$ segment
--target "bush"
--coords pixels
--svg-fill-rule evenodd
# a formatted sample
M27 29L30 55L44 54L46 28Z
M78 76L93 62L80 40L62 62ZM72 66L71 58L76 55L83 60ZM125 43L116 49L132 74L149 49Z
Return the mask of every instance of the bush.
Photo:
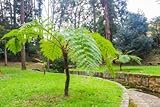
M63 58L61 58L54 60L50 65L50 70L48 71L53 72L64 73L64 65ZM74 63L69 60L69 65L74 65Z

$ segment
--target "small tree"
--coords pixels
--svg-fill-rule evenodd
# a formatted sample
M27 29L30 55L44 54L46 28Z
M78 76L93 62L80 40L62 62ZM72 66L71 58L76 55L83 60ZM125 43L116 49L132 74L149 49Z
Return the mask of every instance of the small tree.
M65 73L66 75L65 87L64 92L64 96L68 96L69 85L70 79L69 67L67 66L69 65L68 60L69 59L75 63L77 68L90 69L99 65L102 61L102 56L107 56L106 60L104 61L109 62L110 62L109 56L110 57L114 55L115 50L110 42L106 40L106 39L95 33L92 33L86 29L82 28L76 29L65 29L61 31L54 31L54 29L53 24L46 24L44 20L43 22L37 21L33 21L33 22L26 24L20 28L12 31L4 36L3 38L7 38L9 37L11 38L6 45L6 47L14 53L17 53L22 48L21 43L26 43L27 41L29 42L39 36L41 39L40 44L41 50L44 56L51 60L54 60L58 58L63 57ZM103 43L107 43L103 46L108 46L104 48L104 47L99 49L98 47L102 47ZM104 51L102 55L101 56L101 51L102 49L106 50ZM20 33L22 35L20 35L16 33ZM102 40L102 43L99 42Z

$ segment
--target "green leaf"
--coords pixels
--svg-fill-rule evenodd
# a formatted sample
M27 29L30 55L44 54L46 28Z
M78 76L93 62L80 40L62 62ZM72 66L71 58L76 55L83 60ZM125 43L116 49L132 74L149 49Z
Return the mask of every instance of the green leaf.
M46 57L53 61L54 60L60 58L62 55L61 49L57 46L59 44L55 41L44 39L40 41L40 46L42 54Z
M17 36L19 30L18 29L14 29L12 30L8 33L4 35L1 39L11 38Z
M9 50L15 54L21 50L22 46L21 42L16 38L14 38L10 39L7 43L6 46L8 49Z
M6 47L15 54L20 51L22 47L21 45L23 45L27 42L31 42L33 39L37 39L40 35L42 38L42 33L43 33L39 23L38 24L37 20L27 23L24 24L24 25L19 28L12 30L8 33L3 36L2 39L9 39L6 44Z
M143 60L139 57L133 55L129 55L129 56L131 60L131 61L135 61L137 64L141 65L141 60Z
M76 62L76 66L79 68L88 69L90 69L96 66L99 66L100 63L101 65L102 59L101 53L98 47L97 46L96 41L92 38L91 34L88 30L81 28L79 29L74 29L76 30L70 29L72 30L66 30L64 34L66 35L64 36L66 41L68 41L69 45L69 55L70 59L74 62Z
M113 72L112 62L113 60L116 56L117 52L115 48L113 46L111 42L103 37L98 33L93 33L92 36L96 42L98 47L99 47L100 50L102 54L104 60L106 64L108 69L109 69L109 71Z
M121 55L120 54L119 59L120 62L125 64L126 63L130 62L131 59L130 58L128 55Z

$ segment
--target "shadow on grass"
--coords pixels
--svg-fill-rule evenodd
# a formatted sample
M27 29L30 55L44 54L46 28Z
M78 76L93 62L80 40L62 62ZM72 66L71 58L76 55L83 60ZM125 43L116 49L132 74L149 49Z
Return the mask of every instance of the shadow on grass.
M139 71L143 69L140 68L125 68L122 70L131 70L129 71L128 71L129 73L132 69L132 71Z

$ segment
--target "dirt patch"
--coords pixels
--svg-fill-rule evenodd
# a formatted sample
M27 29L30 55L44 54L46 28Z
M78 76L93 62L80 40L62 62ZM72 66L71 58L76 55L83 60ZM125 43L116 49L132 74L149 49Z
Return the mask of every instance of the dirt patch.
M43 69L45 68L44 63L41 63L37 62L39 63L31 62L26 62L27 69L37 69L41 71L45 70ZM11 67L15 67L20 68L21 66L21 62L8 62L8 65L7 66ZM0 66L4 66L4 62L0 62Z
M0 77L4 76L3 75L0 71Z
M55 105L56 106L58 101L59 102L60 102L66 98L63 96L59 96L45 95L35 95L33 96L32 96L24 101L20 101L21 103L19 104L24 106L22 107L32 107L37 106L38 107L47 106L51 106Z
M157 49L153 49L148 55L144 57L143 62L144 64L149 65L160 65L160 50L158 47Z

